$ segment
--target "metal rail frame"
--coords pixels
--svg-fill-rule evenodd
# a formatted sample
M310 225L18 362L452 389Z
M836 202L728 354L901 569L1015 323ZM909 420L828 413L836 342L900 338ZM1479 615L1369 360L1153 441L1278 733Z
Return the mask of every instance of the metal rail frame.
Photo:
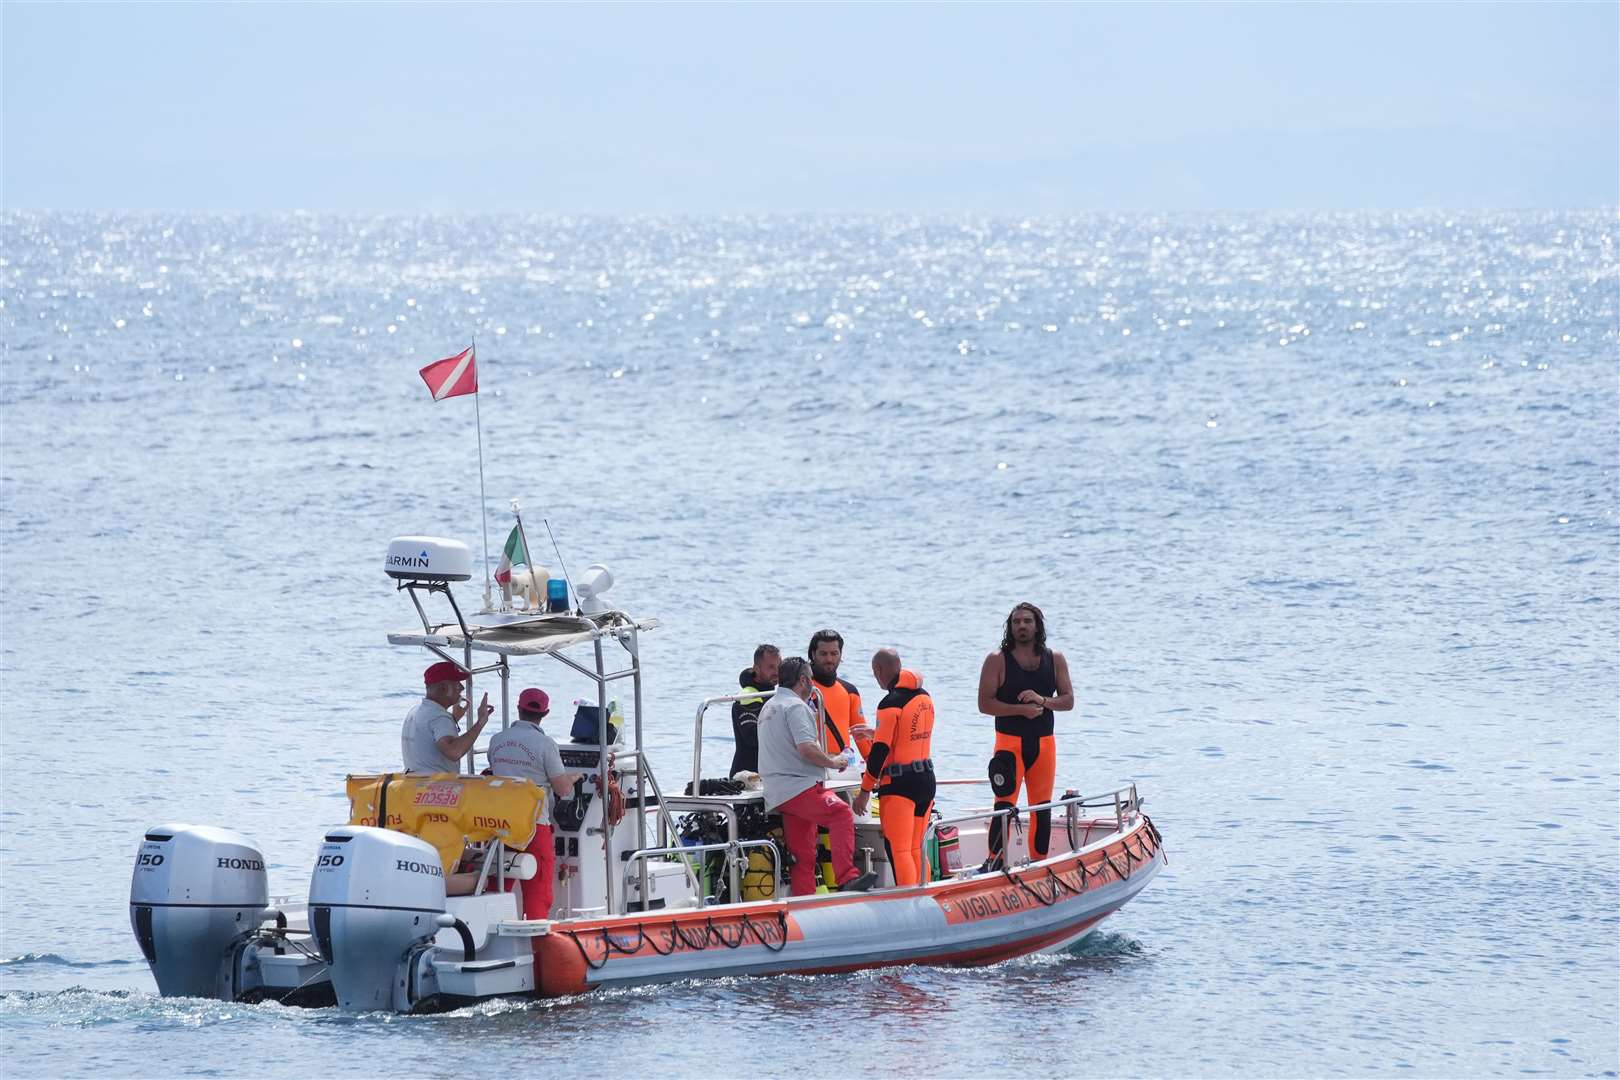
M634 694L636 750L640 749L642 728L638 631L629 615L614 608L596 615L610 615L626 625L597 626L592 637L595 669L588 668L559 652L544 653L596 683L602 725L598 733L598 786L603 812L604 874L605 904L608 911L618 910L614 900L614 872L615 856L611 826L607 824L607 797L609 789L609 769L607 735L607 683L629 677L634 679ZM510 667L507 656L501 653L494 663L475 669L472 658L474 634L446 581L402 581L398 588L409 593L427 634L431 634L437 629L423 607L418 592L439 593L447 599L462 634L464 660L456 660L436 644L424 646L441 658L455 662L468 673L467 701L472 709L473 675L485 672L498 671L501 685L502 729L509 725L509 691ZM607 636L620 641L632 657L631 667L609 674L605 669L602 641ZM644 782L647 771L643 755L637 753L637 822L640 836L645 836ZM475 749L470 748L463 764L468 775L475 772Z
M781 868L775 844L768 840L753 840L743 841L732 840L724 842L686 846L672 846L636 850L629 854L624 874L625 888L627 893L632 863L641 863L642 882L646 881L646 860L655 856L676 855L686 867L689 875L696 873L691 855L718 850L728 851L728 878L732 903L740 903L740 868L747 860L739 854L748 849L767 849L770 853L776 890L781 887ZM642 912L649 911L646 906L650 899L644 883L641 894Z
M607 737L607 683L631 679L636 769L636 828L638 838L647 838L646 801L649 788L658 802L661 837L675 828L642 749L644 704L639 649L639 630L631 616L619 609L609 609L586 617L611 616L610 626L597 626L592 638L594 670L559 652L543 653L595 683L602 726L598 733L597 778L603 817L605 911L625 914L628 889L621 889L616 904L614 887L616 855L607 813L610 770ZM403 581L398 588L409 593L427 634L437 629L424 608L417 590L445 595L464 640L463 659L457 659L435 643L425 645L431 652L469 672L467 699L471 708L474 675L495 671L500 679L501 729L510 726L510 665L508 656L499 653L495 662L475 668L472 657L474 635L447 582ZM629 667L607 672L602 641L610 637L618 641L632 658ZM465 774L475 774L477 750L475 746L468 751L464 763ZM688 865L687 874L695 896L702 893L699 875ZM640 892L645 898L649 884L644 860L641 864ZM735 817L731 817L730 834L735 839ZM486 879L489 866L487 860L479 885Z
M988 823L996 818L1059 808L1106 808L1110 803L1089 800L1111 799L1116 825L1116 832L1122 832L1127 818L1140 814L1140 802L1135 783L1102 795L1081 795L1069 796L1043 803L999 809L991 808L954 817L930 821L923 834L922 844L925 848L930 839L936 838L938 828L943 826L982 821ZM1007 839L1004 835L1003 844L1003 859L1006 855ZM1026 857L1023 864L1033 861Z
M695 796L700 791L703 723L705 712L710 705L738 701L746 699L766 699L770 695L756 692L749 694L742 693L712 697L705 700L698 706L695 719L693 746L692 785L692 792Z
M735 807L728 803L709 801L725 797L709 796L700 797L688 796L673 796L660 801L672 808L689 812L710 812L723 815L726 820L728 841L733 842L738 841L738 819ZM664 832L661 825L659 840L661 844L669 844L674 830L674 821L667 813L664 818L669 821L669 832Z

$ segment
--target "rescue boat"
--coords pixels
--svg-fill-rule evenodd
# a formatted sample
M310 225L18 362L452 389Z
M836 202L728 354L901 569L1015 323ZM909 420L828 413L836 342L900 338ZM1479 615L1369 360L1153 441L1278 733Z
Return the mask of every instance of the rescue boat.
M456 662L476 681L497 680L502 726L510 722L512 665L530 659L560 662L595 685L596 702L580 708L562 754L565 765L589 774L570 799L550 802L557 856L553 906L548 919L524 919L520 891L537 867L525 848L552 793L524 780L477 774L483 747L470 752L460 773L349 776L350 820L326 830L317 848L307 896L300 902L269 896L265 854L250 838L213 825L167 824L148 829L136 854L130 900L131 926L162 995L404 1012L432 1011L498 995L557 996L681 979L825 973L904 964L978 965L1069 948L1148 885L1166 861L1162 841L1133 785L1090 797L1071 792L1042 806L1001 812L988 807L936 812L925 839L932 881L895 888L877 818L856 819L857 860L880 879L873 892L787 896L784 846L772 834L761 791L744 783L703 780L704 714L737 695L709 697L696 708L690 783L684 793L664 793L643 752L641 638L658 624L612 607L603 598L612 576L596 566L576 586L571 611L464 610L452 587L471 578L471 552L454 539L407 537L392 542L383 569L413 604L421 625L387 635L390 643ZM1047 857L1030 857L1024 815L1041 808L1053 813ZM1000 816L1005 840L1000 858L990 860L990 826ZM619 724L614 693L628 686L629 724ZM828 789L853 793L859 782L832 777Z

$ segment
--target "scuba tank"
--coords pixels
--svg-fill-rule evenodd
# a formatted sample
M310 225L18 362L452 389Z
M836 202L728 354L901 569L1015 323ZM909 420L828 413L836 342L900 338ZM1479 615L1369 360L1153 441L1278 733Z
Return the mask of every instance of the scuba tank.
M760 849L750 849L747 854L747 865L740 879L740 892L742 901L752 901L774 899L776 894L775 867L774 861L768 853Z

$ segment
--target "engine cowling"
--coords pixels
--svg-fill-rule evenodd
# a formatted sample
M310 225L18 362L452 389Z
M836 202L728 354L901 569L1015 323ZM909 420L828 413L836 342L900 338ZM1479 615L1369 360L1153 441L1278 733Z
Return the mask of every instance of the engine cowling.
M148 829L139 849L132 876L130 907L132 928L163 996L229 998L233 997L231 952L234 943L263 923L268 905L268 882L263 855L251 841L226 829L173 823Z
M410 973L402 961L413 945L438 934L437 916L446 912L445 884L440 856L432 845L408 834L366 826L340 826L327 831L312 874L309 896L310 929L327 964L339 1006L356 1009L410 1009L414 996Z

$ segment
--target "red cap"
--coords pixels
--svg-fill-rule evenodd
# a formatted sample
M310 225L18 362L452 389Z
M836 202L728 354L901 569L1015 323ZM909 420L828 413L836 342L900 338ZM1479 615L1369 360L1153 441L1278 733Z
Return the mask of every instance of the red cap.
M429 666L424 673L424 684L430 686L438 682L453 681L459 682L465 680L469 677L458 664L442 661Z
M536 688L529 688L522 691L519 696L517 705L519 712L535 712L543 714L549 711L549 697L543 690Z

